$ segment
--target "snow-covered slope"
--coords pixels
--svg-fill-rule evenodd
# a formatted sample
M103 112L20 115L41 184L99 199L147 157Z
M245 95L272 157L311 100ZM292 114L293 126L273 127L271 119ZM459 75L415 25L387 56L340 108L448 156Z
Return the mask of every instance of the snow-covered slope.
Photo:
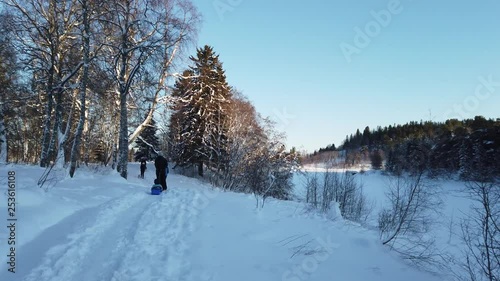
M46 192L37 187L36 183L43 170L37 167L11 166L0 168L1 188L0 221L7 226L7 171L16 170L17 191L16 196L16 273L8 272L7 256L8 250L6 226L0 233L0 280L67 281L113 280L117 281L134 280L142 281L151 280L229 280L375 280L385 281L396 280L439 280L439 278L409 267L397 255L380 245L376 232L345 221L333 214L328 218L308 212L301 203L269 200L263 209L256 210L253 196L219 191L194 179L171 174L168 178L169 191L159 196L148 195L154 172L150 164L144 180L132 177L127 182L114 173L103 175L80 171L75 179L63 177L57 185ZM130 164L129 171L139 170L138 166Z

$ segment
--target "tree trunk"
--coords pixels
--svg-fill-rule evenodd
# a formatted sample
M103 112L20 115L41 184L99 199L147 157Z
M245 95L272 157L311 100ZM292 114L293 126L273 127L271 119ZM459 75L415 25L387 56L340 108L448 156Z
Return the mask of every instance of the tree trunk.
M132 15L130 11L131 7L129 1L126 4L126 10L123 33L121 35L121 44L119 52L119 57L117 61L116 70L119 70L117 79L118 85L118 92L120 100L120 124L118 136L118 157L117 170L123 178L127 179L128 149L128 114L127 103L128 91L134 75L134 69L130 70L129 66L131 53L129 49L130 31L130 22ZM139 62L138 64L134 67L139 67Z
M118 152L119 154L118 165L117 169L121 176L126 179L127 177L128 152L128 127L127 96L127 92L120 92L120 118L119 141L119 147Z
M50 160L54 155L54 154L56 147L56 140L60 142L62 142L63 137L61 132L62 132L61 128L62 118L62 92L59 88L56 93L55 100L56 98L55 111L55 119L53 127L48 149L48 160ZM59 161L60 160L56 157L64 157L64 155L60 156L57 150L55 161Z
M7 162L7 134L4 121L4 114L3 109L4 111L4 105L0 103L0 164L6 164Z
M90 46L90 25L88 15L88 4L86 0L81 1L82 5L82 10L83 22L84 28L82 36L83 40L83 60L84 64L83 69L83 74L80 83L80 116L78 124L76 129L74 141L72 147L70 158L70 177L73 177L77 166L77 161L79 156L80 146L83 131L86 120L86 95L88 75L89 66L90 58L89 60Z
M122 45L120 53L121 59L121 67L118 80L119 84L120 110L120 123L119 134L118 163L117 170L123 178L127 178L128 150L128 112L127 108L128 86L128 79L132 79L132 77L127 77L128 71L128 55L129 55L126 51L127 48L128 34L123 34L122 39Z
M53 98L51 88L52 79L50 77L49 80L47 94L47 99L48 99L45 112L45 119L42 139L42 143L41 148L42 148L40 160L40 166L42 167L46 167L48 166L50 135L51 120L51 116L53 105Z
M203 161L200 161L198 167L198 175L202 177L203 177Z
M116 140L115 140L112 145L112 152L110 156L111 157L112 165L111 163L112 169L118 168L117 167L117 156L118 152L117 149Z
M50 47L50 66L48 75L48 79L46 87L47 103L45 113L45 121L42 139L42 148L40 160L40 167L47 167L49 163L50 154L51 134L50 134L52 123L51 125L51 121L53 106L53 97L54 85L55 83L54 78L56 71L56 51L58 47L53 33L48 35L53 42ZM49 6L49 11L53 13L47 17L48 22L49 20L49 32L54 32L56 25L54 17L55 13L55 1L50 1Z
M56 168L63 168L64 166L66 157L65 156L65 147L71 127L73 113L74 109L75 97L73 97L72 101L72 105L69 113L68 118L66 125L66 129L65 129L64 133L60 132L59 135L58 149L56 159Z

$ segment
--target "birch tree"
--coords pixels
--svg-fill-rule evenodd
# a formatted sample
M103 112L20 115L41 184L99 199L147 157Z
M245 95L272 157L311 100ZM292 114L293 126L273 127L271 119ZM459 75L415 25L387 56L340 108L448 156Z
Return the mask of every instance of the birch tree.
M226 189L233 190L246 189L242 184L242 180L241 175L246 175L249 156L256 151L263 145L262 141L264 132L258 123L259 117L253 105L239 92L233 90L233 95L230 108L227 129L228 127L225 159L223 159L225 168L219 172L218 178L219 180L213 183Z
M147 127L161 103L166 103L170 101L167 96L169 94L167 81L173 76L178 77L178 74L173 73L173 67L178 56L184 53L184 48L195 40L200 20L200 15L190 1L183 0L169 1L166 0L160 7L155 9L158 15L158 21L162 23L158 28L164 39L155 43L153 58L147 62L146 68L148 72L152 73L152 79L150 87L152 91L152 95L146 98L141 107L147 108L147 113L140 123L133 131L129 138L129 145L133 143L143 130ZM140 112L137 116L143 116Z
M28 71L33 72L34 84L40 85L39 89L43 88L45 107L45 112L41 150L40 164L43 168L47 166L55 151L57 141L61 144L64 140L64 131L62 130L64 93L69 83L82 65L68 60L68 54L71 50L74 43L74 31L78 23L75 13L75 0L58 1L54 0L45 1L39 0L6 0L6 3L14 13L14 20L16 28L16 39L23 54L21 58L26 65Z
M158 96L164 88L166 73L174 58L178 48L189 39L195 29L192 25L197 24L198 16L196 10L189 1L179 0L173 1L165 0L161 1L141 0L115 0L107 2L108 12L107 16L103 21L108 39L107 50L109 54L109 63L115 82L115 93L119 100L120 118L118 145L118 164L117 169L122 177L127 178L128 148L152 117L158 101ZM151 59L158 59L157 54L160 54L162 64L156 91L152 101L150 113L146 119L133 134L129 136L128 108L129 96L134 90L136 76L143 66Z
M15 96L15 89L17 81L17 72L18 68L17 63L17 56L11 39L10 38L12 34L12 27L8 24L11 18L10 14L1 13L0 16L3 20L0 23L0 46L3 46L0 50L0 164L4 164L7 163L7 129L5 120L8 113L12 111L11 109L14 101L10 99Z

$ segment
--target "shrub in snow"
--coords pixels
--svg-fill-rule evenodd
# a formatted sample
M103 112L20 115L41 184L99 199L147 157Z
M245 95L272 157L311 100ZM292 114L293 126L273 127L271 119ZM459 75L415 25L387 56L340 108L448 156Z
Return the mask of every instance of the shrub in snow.
M332 208L337 209L339 214L346 219L357 222L365 222L370 212L369 205L363 193L362 186L355 178L355 174L347 172L340 173L326 170L322 175L324 177L320 183L317 173L313 173L306 178L306 202L311 204L312 207L318 209L323 213L328 214Z
M390 206L379 213L378 225L383 245L388 245L408 259L421 266L433 266L437 265L439 254L434 252L434 239L428 235L430 230L435 223L435 217L432 216L437 214L441 205L440 198L436 186L431 185L426 182L423 177L423 172L416 175L403 175L392 177L390 183L389 190L386 195Z
M342 219L342 217L339 204L336 202L331 202L330 206L328 210L325 214L328 219L333 220Z

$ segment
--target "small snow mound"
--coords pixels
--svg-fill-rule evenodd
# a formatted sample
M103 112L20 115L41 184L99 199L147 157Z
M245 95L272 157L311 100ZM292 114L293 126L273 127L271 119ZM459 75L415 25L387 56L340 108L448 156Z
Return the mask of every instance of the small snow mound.
M343 220L338 202L331 202L329 210L326 213L326 217L331 220Z

